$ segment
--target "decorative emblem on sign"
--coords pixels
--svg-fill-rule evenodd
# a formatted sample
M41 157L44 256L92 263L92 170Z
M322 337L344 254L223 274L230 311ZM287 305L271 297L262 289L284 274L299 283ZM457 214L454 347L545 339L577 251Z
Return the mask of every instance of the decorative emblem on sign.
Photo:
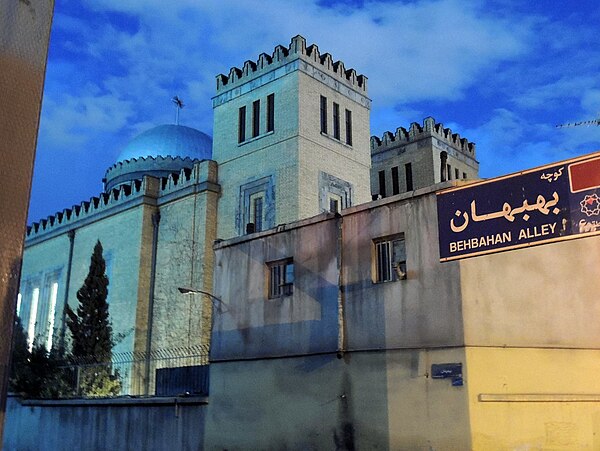
M588 216L595 216L600 215L600 199L596 193L589 195L585 195L584 199L580 203L581 207L581 211Z

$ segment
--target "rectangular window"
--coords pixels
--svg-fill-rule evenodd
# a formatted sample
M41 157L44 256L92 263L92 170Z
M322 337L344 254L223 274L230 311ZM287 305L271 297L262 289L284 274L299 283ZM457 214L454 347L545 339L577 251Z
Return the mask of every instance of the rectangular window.
M339 140L340 138L340 121L339 108L339 104L335 103L333 103L333 132L334 138Z
M239 108L238 132L238 143L241 143L245 141L246 137L246 107L244 106Z
M455 179L458 179L456 180L460 179L460 175L459 170L458 168L455 168Z
M51 286L50 293L50 302L48 324L48 331L46 348L49 353L52 349L54 330L56 310L57 297L58 289L58 283L54 282Z
M253 107L252 130L252 137L256 137L259 135L260 129L260 100L257 100L253 102Z
M332 213L337 213L343 208L342 197L339 195L333 193L329 193L328 195L329 207L329 211Z
M463 179L466 179L467 178L467 174L464 172L461 174L463 175Z
M385 170L381 170L383 171L379 171L378 175L379 181L379 193L382 198L386 198L386 189Z
M40 291L38 287L34 287L32 291L31 304L30 308L30 312L27 331L27 336L28 348L30 352L32 351L35 337L35 329L37 318L37 314L39 298L39 293Z
M262 194L259 195L251 196L251 221L254 225L254 231L259 232L263 230L263 212L264 198Z
M320 119L321 133L323 133L327 134L327 98L323 96L320 96Z
M384 282L402 280L406 279L406 258L405 241L403 236L399 236L392 238L373 242L375 249L374 252L375 256L374 267L374 276L373 280L377 283Z
M352 115L351 111L346 109L345 112L346 137L346 144L352 146Z
M411 163L407 163L406 165L405 163L405 170L406 186L406 191L410 191L414 190L413 185L412 166Z
M451 165L449 164L447 164L447 180L451 180L452 176L452 172Z
M267 98L267 132L271 132L274 131L274 94L270 94Z
M391 171L392 179L392 189L393 195L399 194L400 190L399 189L399 182L398 167L392 167Z
M280 261L268 263L269 271L269 299L292 295L293 292L294 274L294 264L292 258Z

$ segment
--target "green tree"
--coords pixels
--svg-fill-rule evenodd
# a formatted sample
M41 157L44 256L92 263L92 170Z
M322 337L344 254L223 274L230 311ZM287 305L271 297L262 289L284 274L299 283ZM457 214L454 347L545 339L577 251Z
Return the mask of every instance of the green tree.
M120 379L118 373L113 373L111 363L113 343L112 336L112 328L109 318L109 309L107 300L109 280L106 274L106 265L103 255L103 249L99 240L95 245L91 260L88 274L82 286L77 293L78 305L76 313L68 305L66 309L67 319L67 325L71 334L72 344L71 353L73 360L81 365L79 375L79 386L80 394L87 396L113 396L118 394L120 390Z
M72 388L65 376L64 362L61 355L56 352L48 353L42 344L35 341L30 352L25 331L19 317L16 317L13 339L13 346L12 363L9 381L10 390L19 393L26 398L55 398L69 396L72 392Z

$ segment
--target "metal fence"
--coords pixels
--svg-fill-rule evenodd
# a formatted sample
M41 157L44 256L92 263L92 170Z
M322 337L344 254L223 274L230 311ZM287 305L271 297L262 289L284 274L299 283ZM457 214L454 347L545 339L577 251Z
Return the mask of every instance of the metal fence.
M146 396L208 395L208 347L204 345L197 346L154 350L150 353L140 352L130 352L114 354L110 356L89 356L82 358L70 358L59 365L51 383L56 384L55 391L49 396L59 398L88 397Z

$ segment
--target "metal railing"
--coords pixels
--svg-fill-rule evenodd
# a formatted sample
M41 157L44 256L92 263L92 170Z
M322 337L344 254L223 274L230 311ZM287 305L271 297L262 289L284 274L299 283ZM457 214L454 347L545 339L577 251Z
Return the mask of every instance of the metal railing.
M57 366L55 373L48 383L55 384L55 388L48 397L61 398L136 396L147 396L208 395L208 346L202 344L196 346L154 350L150 353L140 352L132 352L118 353L111 356L90 356L66 359ZM146 380L146 374L150 374L150 380Z

